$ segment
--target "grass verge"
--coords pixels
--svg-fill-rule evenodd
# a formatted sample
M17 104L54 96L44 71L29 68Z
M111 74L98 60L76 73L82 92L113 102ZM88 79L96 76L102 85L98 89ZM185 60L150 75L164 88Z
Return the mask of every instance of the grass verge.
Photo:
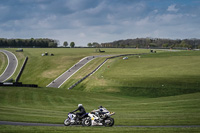
M146 132L151 133L175 133L179 132L183 133L194 132L199 132L200 128L140 128L122 127L114 127L110 128L98 127L40 127L16 126L0 126L0 129L1 133L8 133L6 132L13 133L19 132L21 133L25 133L29 132L30 133L36 133L34 132L41 133L64 133L62 132L72 133L76 132L77 133L89 133L87 132L94 133L100 133L104 132L115 133L129 132L146 133Z
M89 92L85 92L73 90L60 89L48 88L20 88L0 87L0 120L11 121L33 122L50 123L63 123L64 119L67 117L67 113L77 108L78 103L82 103L85 107L87 112L91 111L101 105L106 107L108 110L116 112L116 115L112 116L115 118L115 125L200 125L200 93L195 93L176 96L154 98L134 97L122 96L99 93Z

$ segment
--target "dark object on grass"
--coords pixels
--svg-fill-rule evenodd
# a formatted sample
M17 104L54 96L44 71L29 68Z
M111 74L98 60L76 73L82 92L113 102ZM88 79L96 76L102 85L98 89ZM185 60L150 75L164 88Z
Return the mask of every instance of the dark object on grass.
M101 53L106 51L101 51L99 48L99 52Z
M23 49L17 49L16 52L23 52Z

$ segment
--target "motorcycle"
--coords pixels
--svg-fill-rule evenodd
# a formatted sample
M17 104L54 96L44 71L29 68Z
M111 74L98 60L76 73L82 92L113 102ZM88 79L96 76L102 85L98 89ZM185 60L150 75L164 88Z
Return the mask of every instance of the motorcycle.
M72 112L68 113L68 117L69 118L65 119L64 124L65 126L74 125L81 125L84 118L88 117L88 113L84 114L81 116L80 117L78 120L77 117L75 113L70 113Z
M112 118L110 117L116 113L114 112L110 112L107 110L105 108L103 112L101 111L94 110L89 113L88 112L88 117L84 118L82 124L82 126L96 126L98 125L103 126L101 125L108 127L110 127L114 125L114 118Z

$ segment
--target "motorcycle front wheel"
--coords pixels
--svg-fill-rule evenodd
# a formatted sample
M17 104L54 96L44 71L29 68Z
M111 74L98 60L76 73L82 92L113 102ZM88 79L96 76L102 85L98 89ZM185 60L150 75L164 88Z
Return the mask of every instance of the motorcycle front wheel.
M82 121L82 126L91 126L91 119L89 118L87 118Z
M110 127L114 125L114 119L112 118L108 118L103 121L103 125L107 127Z
M72 123L70 123L70 119L66 119L64 122L65 127L66 126L68 126Z

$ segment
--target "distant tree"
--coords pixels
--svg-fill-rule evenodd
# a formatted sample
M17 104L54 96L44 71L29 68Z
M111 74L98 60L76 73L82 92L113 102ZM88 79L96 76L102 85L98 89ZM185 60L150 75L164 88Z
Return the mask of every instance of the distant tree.
M87 45L88 47L92 47L92 43L88 43Z
M93 42L92 45L94 47L100 47L100 44L96 42Z
M75 47L75 43L73 42L71 42L70 45L71 48L74 48Z
M66 40L63 44L64 47L67 47L68 46L68 42Z

